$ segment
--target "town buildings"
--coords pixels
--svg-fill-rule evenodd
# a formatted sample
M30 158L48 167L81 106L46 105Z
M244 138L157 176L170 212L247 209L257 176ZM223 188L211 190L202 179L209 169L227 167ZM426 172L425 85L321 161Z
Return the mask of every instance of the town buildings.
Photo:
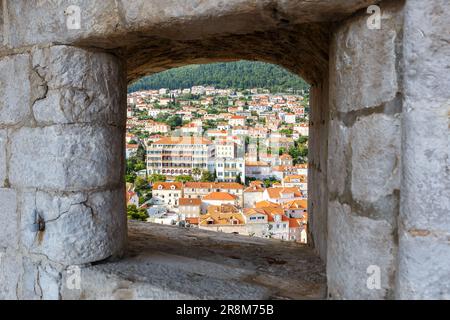
M174 224L222 232L237 233L245 235L306 243L307 219L307 164L298 164L299 159L294 159L290 150L298 145L296 140L308 135L308 117L302 97L290 95L275 95L252 88L250 97L239 91L217 89L209 85L175 90L164 89L135 92L128 95L126 149L127 158L137 157L139 146L146 150L145 163L147 177L164 177L164 182L154 182L151 186L151 199L144 204L150 216L148 220L155 223ZM138 193L131 190L127 193L127 203L142 206ZM169 122L163 119L173 119L178 116L178 121ZM179 96L191 94L189 99ZM181 177L187 180L178 181Z
M185 175L192 175L194 169L209 170L208 164L210 159L215 158L213 145L210 140L200 137L165 137L147 146L147 173L150 175L154 173L170 176Z

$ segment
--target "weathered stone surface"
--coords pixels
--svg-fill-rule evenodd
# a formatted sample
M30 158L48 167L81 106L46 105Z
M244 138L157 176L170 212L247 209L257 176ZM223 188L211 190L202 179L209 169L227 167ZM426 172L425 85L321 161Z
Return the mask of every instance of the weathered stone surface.
M41 259L27 257L23 257L23 276L21 277L20 288L20 298L28 300L55 300L60 299L60 290L59 288L61 280L61 271L48 263L45 258Z
M403 164L405 165L404 172L402 210L401 214L403 226L407 229L423 229L450 232L450 175L449 171L450 147L450 131L448 123L448 115L450 111L450 103L441 105L421 100L410 104L416 111L404 114L404 129L409 134L404 144ZM426 104L437 107L432 111L428 110L420 110L420 106Z
M348 168L350 165L350 157L351 155L349 141L349 133L350 129L346 127L343 123L338 120L332 120L330 123L329 133L328 150L329 154L328 159L328 189L330 193L334 193L337 195L341 195L344 193L346 185L348 181Z
M373 3L369 0L348 0L339 2L329 0L312 3L308 0L274 1L222 0L198 1L194 2L157 0L152 1L138 0L105 0L100 3L94 3L88 0L76 0L68 2L64 0L34 0L33 6L26 0L8 1L4 10L9 22L6 45L16 47L54 41L62 43L75 43L87 40L91 45L100 46L116 47L114 40L119 38L130 43L137 40L137 33L145 29L147 36L174 37L185 40L199 39L214 36L218 34L247 33L266 30L284 24L328 21L341 19ZM70 18L65 11L69 5L78 5L81 10L81 22L80 29L68 29L66 21ZM213 15L216 19L214 24L209 20ZM170 24L164 23L171 20Z
M148 74L187 64L242 59L272 61L303 75L309 82L320 83L328 65L328 21L337 21L373 3L369 0L348 0L338 3L333 0L316 2L291 0L287 1L215 0L195 2L158 0L149 2L141 0L114 1L108 0L97 3L87 0L77 0L69 3L63 0L46 1L36 0L32 11L27 0L8 1L4 11L8 21L4 49L40 44L57 43L114 50L121 48L128 65L128 79L131 81ZM67 28L67 20L75 18L68 14L68 5L77 5L81 10L80 29Z
M327 275L329 297L335 299L385 299L393 297L393 292L396 248L393 237L393 227L384 220L374 220L366 217L356 216L348 205L342 205L334 201L329 204L329 214L328 221L329 239L334 239L328 243ZM380 289L369 289L367 282L370 276L367 272L369 266L375 266L380 268Z
M446 21L448 17L446 14L450 9L450 3L445 0L424 1L416 0L407 0L405 8L405 32L404 51L405 65L404 78L405 96L408 103L420 100L425 102L438 101L444 102L450 100L450 93L448 89L450 82L450 74L448 70L450 63L448 58L450 54L450 26ZM434 104L425 103L416 105L421 109L430 110L436 107ZM407 104L407 111L418 110L418 108L413 108Z
M399 257L397 298L402 299L437 299L450 300L450 272L448 267L450 259L450 235L447 228L446 233L431 232L424 230L413 230L402 232L400 236L400 246Z
M308 211L309 215L308 226L308 241L316 250L323 261L327 262L327 244L328 240L327 236L328 232L327 223L328 195L327 179L328 171L328 145L327 141L329 137L328 129L329 125L329 108L328 110L329 93L328 78L325 78L321 85L311 87L311 99L310 103L311 107L310 134L309 146L308 189Z
M122 188L118 190L88 193L76 193L52 194L41 192L25 192L21 199L21 243L29 253L45 255L50 261L57 262L64 265L79 264L102 260L111 256L117 256L122 253L125 246L127 225L124 210L124 191ZM36 228L39 220L43 221L44 230L40 231Z
M123 134L121 128L109 126L105 127L84 125L68 125L62 126L58 125L44 128L23 128L11 133L11 148L10 181L13 186L18 187L38 188L63 191L73 191L84 190L109 186L116 186L122 183L122 172Z
M450 93L448 89L450 82L450 75L448 71L450 67L450 27L440 13L450 11L450 5L448 1L439 0L431 2L424 2L413 0L407 2L405 13L405 35L409 41L405 43L404 51L405 59L405 112L403 121L404 135L404 147L403 162L405 174L403 180L402 222L407 230L412 228L450 232L450 177L449 165L450 153L450 129L449 125L450 105ZM416 32L420 27L421 33Z
M130 222L129 243L127 253L123 260L115 262L103 262L87 268L81 268L80 290L71 289L62 285L62 299L68 299L281 299L323 298L325 294L325 283L324 266L310 247L292 243L213 232L196 229L189 229L138 222ZM63 284L69 274L63 272Z
M44 81L49 90L45 98L35 102L33 109L35 118L39 124L70 123L90 122L95 121L124 126L125 118L124 106L125 102L125 74L122 69L122 63L118 58L110 54L98 52L90 52L82 49L66 46L53 46L46 49L35 50L33 56L33 67L35 71Z
M347 112L367 108L376 107L393 99L396 95L399 89L397 70L397 45L401 42L402 14L400 5L388 5L384 2L381 6L383 17L380 30L369 29L367 25L368 15L360 15L343 23L334 34L332 40L332 48L330 57L332 70L330 83L333 91L337 93L332 108L339 112Z
M0 130L0 188L4 186L6 177L7 177L7 162L6 155L7 135L7 131L5 130Z
M405 95L404 100L402 165L403 169L401 207L399 221L399 262L396 297L403 299L449 299L450 295L449 269L450 253L450 139L449 117L450 113L450 75L448 71L450 67L450 27L447 14L450 10L450 2L444 0L426 1L408 0L405 9L404 80Z
M169 244L171 236L152 237L147 229L137 236L139 240L125 260L117 263L103 263L84 269L82 292L59 292L64 276L62 269L73 263L88 263L121 253L124 245L126 221L122 186L123 169L124 81L185 64L248 59L278 63L312 83L311 108L309 232L311 242L328 265L329 290L332 298L393 298L431 298L449 298L449 291L450 178L448 161L450 149L448 119L450 110L449 75L450 31L446 12L450 12L450 3L445 0L399 0L380 3L383 16L380 30L369 30L365 9L373 0L314 1L240 0L181 1L107 0L99 2L73 0L81 8L81 29L66 29L68 1L62 0L8 0L0 2L0 186L14 189L0 189L0 217L6 226L0 236L0 252L8 258L0 271L0 297L49 299L62 298L261 298L280 297L287 298L320 297L323 287L320 265L314 256L294 255L288 249L289 259L266 243L256 250L254 239L238 240L229 234L224 248L208 239L204 242L190 234ZM369 290L366 285L368 265L379 265L381 272L381 290ZM36 218L39 214L46 225L36 232ZM17 235L21 236L21 251L16 249ZM8 134L8 155L5 150L6 130ZM402 112L402 126L395 114ZM403 31L403 7L405 3L405 27ZM295 275L287 281L279 275ZM239 249L232 258L226 255Z
M400 121L398 117L379 114L375 114L357 120L351 129L350 137L352 154L351 157L352 175L351 182L351 190L354 199L361 202L374 202L384 196L392 194L395 190L400 188L400 167L401 163L400 152Z
M18 227L19 216L17 214L17 196L15 190L10 189L6 189L0 188L0 248L17 248L18 243L18 239L17 235Z
M14 300L19 298L18 286L19 280L23 273L22 267L21 263L22 263L21 257L16 251L12 250L5 249L0 242L0 300ZM0 203L0 211L1 209L1 201Z
M0 126L5 125L15 125L25 120L30 113L30 83L28 78L30 66L29 61L29 55L25 54L19 54L17 55L7 56L0 59Z

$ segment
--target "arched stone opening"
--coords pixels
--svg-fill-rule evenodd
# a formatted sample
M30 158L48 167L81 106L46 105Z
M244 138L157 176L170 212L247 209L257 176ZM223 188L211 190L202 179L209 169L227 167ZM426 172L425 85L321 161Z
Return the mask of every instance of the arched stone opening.
M36 1L33 9L26 0L1 2L0 29L2 44L0 48L0 209L2 228L0 250L0 296L14 298L61 298L63 282L61 276L68 266L93 263L122 253L126 244L126 222L124 213L123 156L126 83L140 76L186 64L239 59L260 60L282 65L312 83L310 159L310 227L312 243L327 265L328 289L331 298L448 298L449 219L448 128L449 96L445 84L450 82L448 73L449 29L444 13L450 11L446 0L422 1L418 0L378 1L383 13L380 30L368 28L366 8L374 1L349 0L345 1L198 1L74 1L82 10L81 28L69 29L64 13L65 1ZM370 270L379 270L379 283L368 284ZM433 130L424 129L423 118Z

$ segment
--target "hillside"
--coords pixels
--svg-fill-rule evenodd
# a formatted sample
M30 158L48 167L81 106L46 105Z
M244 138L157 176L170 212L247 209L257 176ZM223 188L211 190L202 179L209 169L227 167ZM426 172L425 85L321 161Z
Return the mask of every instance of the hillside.
M142 78L129 86L128 92L132 92L142 90L166 88L172 89L187 88L198 85L210 85L219 88L226 88L245 89L257 87L269 89L273 92L284 91L288 89L301 90L309 88L309 85L299 77L289 72L285 69L279 66L260 62L241 61L236 62L208 64L204 65L191 65L173 69Z

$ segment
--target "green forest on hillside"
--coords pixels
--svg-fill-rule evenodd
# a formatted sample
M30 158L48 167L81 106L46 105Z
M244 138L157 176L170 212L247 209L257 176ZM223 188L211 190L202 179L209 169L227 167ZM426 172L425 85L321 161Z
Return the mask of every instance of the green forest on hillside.
M238 62L218 63L199 65L191 65L172 69L139 79L128 87L128 92L162 88L177 89L188 88L199 85L209 85L218 88L248 89L251 88L263 88L268 89L272 92L285 92L292 89L297 92L303 90L308 90L309 86L304 80L281 67L276 65L259 62L247 61L236 61Z

